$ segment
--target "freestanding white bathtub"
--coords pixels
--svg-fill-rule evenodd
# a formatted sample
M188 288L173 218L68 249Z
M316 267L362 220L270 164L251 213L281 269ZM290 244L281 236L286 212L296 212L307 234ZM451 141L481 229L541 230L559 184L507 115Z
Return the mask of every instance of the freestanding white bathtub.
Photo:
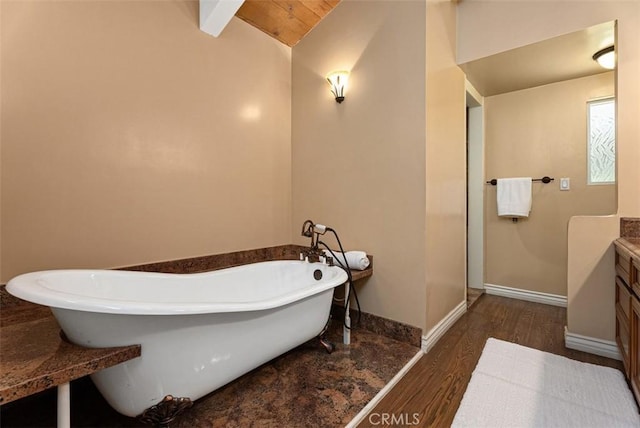
M137 416L158 403L168 395L196 400L247 372L318 335L327 322L332 300L333 288L345 282L348 276L342 269L322 264L299 261L273 261L252 264L199 274L170 274L104 270L57 270L24 274L9 281L6 288L11 294L28 301L49 306L70 342L87 347L106 347L141 344L141 357L92 374L92 379L110 405L125 416Z

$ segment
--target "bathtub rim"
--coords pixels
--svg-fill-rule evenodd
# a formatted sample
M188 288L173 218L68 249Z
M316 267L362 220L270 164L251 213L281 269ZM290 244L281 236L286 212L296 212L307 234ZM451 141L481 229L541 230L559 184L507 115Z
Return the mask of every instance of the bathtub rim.
M6 290L15 297L34 303L50 307L88 312L129 315L181 315L257 311L271 309L289 304L345 283L349 277L341 267L316 264L319 268L332 270L336 274L330 278L325 278L309 287L302 288L290 293L261 301L241 302L146 302L138 300L115 300L57 291L38 284L38 279L48 274L70 272L77 274L103 273L117 275L125 274L134 277L167 277L172 278L214 275L223 271L239 270L251 265L284 264L308 264L309 262L294 260L278 260L253 263L210 271L194 273L171 273L128 271L104 269L63 269L36 271L16 276L7 283Z

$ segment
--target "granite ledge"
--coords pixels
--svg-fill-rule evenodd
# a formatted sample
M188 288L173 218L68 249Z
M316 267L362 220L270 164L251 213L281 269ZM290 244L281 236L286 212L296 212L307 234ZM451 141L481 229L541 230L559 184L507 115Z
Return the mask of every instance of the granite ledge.
M0 318L0 371L2 375L0 382L0 406L4 404L71 381L142 355L140 345L112 348L87 348L74 345L62 338L59 326L48 307L46 307L25 302L10 308L3 308Z
M308 249L308 247L292 244L278 246L211 255L161 262L131 266L119 268L121 270L152 272L175 273L185 274L188 273L198 273L217 270L236 266L265 261L280 260L298 260L302 251ZM370 262L370 266L366 269L361 271L357 270L351 270L352 280L356 281L373 275L373 256L368 255Z
M362 270L351 270L352 280L353 281L355 281L369 277L373 275L373 256L367 255L369 256L367 256L370 262L368 267L366 269Z
M183 274L190 273L198 273L216 270L263 261L280 260L298 260L300 251L305 247L294 245L281 245L278 246L240 251L174 260L138 265L123 267L117 270L124 270L150 272L175 273Z

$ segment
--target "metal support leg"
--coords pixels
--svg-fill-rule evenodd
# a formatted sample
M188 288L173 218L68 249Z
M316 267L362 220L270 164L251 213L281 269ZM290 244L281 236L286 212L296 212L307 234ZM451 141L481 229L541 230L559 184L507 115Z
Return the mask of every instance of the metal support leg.
M57 428L70 428L70 386L69 382L64 384L60 384L57 388Z

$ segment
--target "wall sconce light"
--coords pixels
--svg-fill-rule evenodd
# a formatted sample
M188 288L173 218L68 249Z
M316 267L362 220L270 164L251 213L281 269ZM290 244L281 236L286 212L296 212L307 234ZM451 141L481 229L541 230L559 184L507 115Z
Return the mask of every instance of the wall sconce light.
M606 69L614 69L616 64L615 50L615 46L610 46L596 52L592 57L594 61L598 62L599 65Z
M346 86L348 81L349 73L348 71L333 71L325 77L331 86L331 91L335 97L335 100L340 104L344 99L344 94Z

